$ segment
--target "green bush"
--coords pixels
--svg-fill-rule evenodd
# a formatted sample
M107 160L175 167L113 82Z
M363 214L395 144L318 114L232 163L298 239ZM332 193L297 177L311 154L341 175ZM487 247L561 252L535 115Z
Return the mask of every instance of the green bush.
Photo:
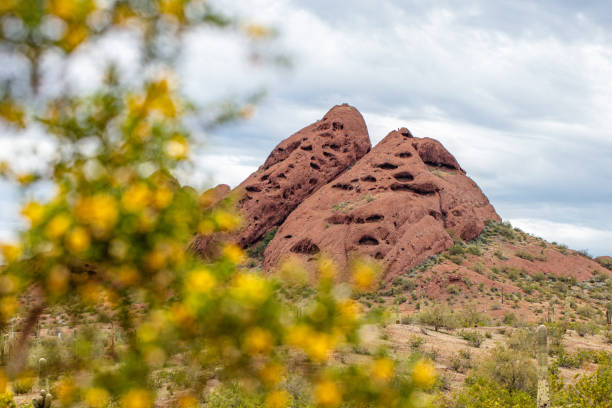
M608 408L612 406L611 400L612 392L612 365L609 359L603 363L595 374L581 377L575 385L571 385L554 395L552 399L553 406L564 407L587 408Z
M28 376L24 376L26 377L21 377L15 380L12 384L13 391L17 394L25 394L29 393L32 389L34 384L34 377Z
M523 391L512 391L490 379L480 376L466 380L467 387L455 396L454 408L480 408L505 407L536 408L536 401L530 394Z
M252 258L255 258L259 260L263 259L264 252L266 248L269 243L274 237L278 229L279 228L273 228L272 230L268 231L265 235L262 240L253 246L247 249L247 255Z
M6 393L0 393L0 408L16 408L16 405L13 398L13 394L9 392L4 392Z
M530 395L535 395L537 383L536 367L530 356L526 353L517 351L498 345L492 350L479 369L479 373L484 377L492 380L509 391L514 392L520 391L528 393Z
M463 339L467 341L470 346L478 348L482 343L484 340L484 336L478 332L477 331L473 331L461 330L460 335Z
M520 252L515 253L516 256L523 259L533 262L535 260L534 256L529 253L525 251L518 251Z

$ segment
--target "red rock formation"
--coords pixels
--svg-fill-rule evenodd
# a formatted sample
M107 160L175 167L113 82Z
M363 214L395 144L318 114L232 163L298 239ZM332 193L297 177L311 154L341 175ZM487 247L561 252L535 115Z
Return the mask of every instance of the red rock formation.
M346 104L333 107L322 119L304 128L278 144L261 167L251 175L234 190L241 198L238 203L238 208L244 220L244 228L234 237L242 247L247 247L258 241L266 232L282 223L285 219L303 200L343 172L369 151L371 146L366 125L361 114L354 108ZM196 239L192 247L202 254L206 245L203 239Z
M287 218L265 251L264 267L270 268L276 265L282 257L290 253L301 254L307 259L322 251L333 257L340 266L344 266L353 254L365 254L381 260L387 267L386 279L392 278L453 245L453 235L467 240L475 238L483 229L487 219L500 220L489 201L474 182L467 177L453 156L437 141L427 138L414 138L406 128L389 133L379 144L347 171L309 197Z

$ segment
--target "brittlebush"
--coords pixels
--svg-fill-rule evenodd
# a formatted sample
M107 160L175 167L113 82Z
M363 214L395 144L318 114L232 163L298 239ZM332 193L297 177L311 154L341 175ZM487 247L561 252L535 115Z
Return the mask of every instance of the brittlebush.
M202 261L186 250L196 233L207 235L239 228L241 224L229 198L211 208L210 193L201 194L181 184L171 175L176 168L189 162L193 139L183 120L192 107L181 98L169 63L156 54L155 42L161 35L180 37L201 24L237 30L243 26L214 13L207 2L188 0L129 1L59 0L1 1L1 20L22 23L23 32L18 36L2 35L0 42L4 50L29 61L31 74L22 85L30 88L29 97L11 93L8 86L0 96L0 115L5 123L20 128L38 124L59 146L47 172L18 175L4 162L1 173L27 189L41 179L53 185L55 195L47 201L27 200L21 210L28 224L18 242L1 246L5 264L0 273L0 328L4 329L12 318L23 318L22 336L27 337L44 309L66 312L83 307L92 314L106 315L122 334L122 341L111 353L92 354L91 339L83 335L74 342L73 360L64 364L51 389L57 406L69 406L150 408L160 392L152 380L155 373L177 363L196 367L201 378L219 378L228 383L242 383L268 407L290 407L293 397L287 389L287 374L302 376L313 404L320 407L357 406L407 407L428 405L426 392L437 378L433 366L423 359L407 367L382 354L361 365L335 365L334 355L341 346L357 342L364 317L346 289L339 290L334 284L335 269L329 260L321 259L317 291L299 311L278 297L279 282L242 266L246 254L235 244L227 244L214 258ZM143 72L153 72L139 84L128 85L110 68L105 81L94 93L84 95L65 92L53 98L36 98L41 79L41 59L47 51L61 49L66 57L112 30L128 30L143 41ZM206 382L198 379L187 383L171 405L191 407L201 403ZM364 290L373 285L377 270L367 262L357 262L353 282L356 290ZM26 368L27 343L23 342L18 356L0 371L0 379L15 378ZM261 41L271 34L265 27L249 24L243 31L252 41ZM58 21L63 30L47 35L42 25ZM236 111L228 118L251 115L251 106ZM2 379L0 393L8 386ZM219 121L228 120L227 111Z

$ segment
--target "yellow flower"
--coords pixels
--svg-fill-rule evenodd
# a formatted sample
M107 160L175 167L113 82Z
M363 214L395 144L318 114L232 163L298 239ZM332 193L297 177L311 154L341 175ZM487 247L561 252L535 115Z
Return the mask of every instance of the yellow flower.
M234 280L231 289L231 293L237 298L243 301L257 304L262 302L269 296L269 286L264 278L253 273L240 273Z
M0 13L6 13L12 10L16 6L17 0L3 0L0 4ZM4 389L0 389L0 393L2 393Z
M243 346L246 353L252 356L266 353L272 348L274 340L272 334L268 331L259 327L256 327L249 330L245 335Z
M63 404L68 404L72 399L76 391L76 387L73 380L68 378L69 379L65 379L58 381L55 385L55 394L60 402Z
M301 348L305 348L309 341L310 341L310 337L313 331L310 327L304 324L300 324L291 327L288 331L286 340L288 344Z
M85 228L81 227L77 227L70 232L67 237L67 245L70 250L74 253L79 253L84 251L89 248L91 242L89 233Z
M178 404L179 408L197 408L199 405L196 397L190 394L189 394L181 396L178 400Z
M21 128L25 128L25 114L22 108L18 105L11 101L0 102L0 117L13 124Z
M12 318L16 312L19 306L17 299L13 296L9 296L0 299L0 321L6 321Z
M47 287L52 293L57 295L65 293L68 286L68 282L70 274L67 268L61 265L57 265L52 268L47 277Z
M102 388L95 387L87 390L85 394L85 401L87 405L93 408L106 408L110 400L110 394L106 389Z
M145 141L150 136L152 129L152 127L150 123L144 120L140 120L134 129L133 132L137 139L141 141Z
M213 222L207 219L201 221L198 226L198 232L203 235L209 235L213 233L215 228L215 226Z
M329 380L324 380L318 383L317 383L314 389L314 395L316 403L321 406L326 407L335 407L339 406L342 402L342 396L340 391L337 385L333 381Z
M49 222L45 228L45 233L49 239L55 239L61 237L67 231L71 224L71 220L69 216L65 214L58 214Z
M230 231L235 229L239 227L241 221L240 217L224 210L216 210L213 215L215 221L220 231Z
M21 247L19 245L11 244L0 244L0 251L5 262L10 263L17 261L21 255L22 251Z
M44 215L44 207L40 204L36 202L29 202L21 209L21 214L30 221L31 226L36 226L42 219Z
M81 221L90 225L100 233L103 234L110 230L116 223L118 215L118 211L116 201L113 196L103 193L99 193L92 196L81 198L77 203L75 209L75 214Z
M259 375L262 381L268 384L275 384L279 383L282 379L284 375L285 370L282 364L274 362L269 362L260 370Z
M143 389L133 389L123 396L121 400L121 404L122 408L151 408L153 405L151 394L147 391Z
M313 361L320 362L326 361L328 358L335 345L335 341L329 334L320 332L315 332L310 334L310 336L307 340L306 345L306 351L309 356Z
M388 382L392 377L394 373L394 362L387 358L381 358L374 361L372 365L372 375L374 378L383 382Z
M165 14L173 15L179 17L183 14L184 3L183 0L160 0L160 11Z
M153 200L153 205L158 209L163 209L167 207L171 203L173 196L173 192L169 188L165 187L161 187L154 191Z
M151 193L147 185L143 183L138 183L128 188L123 195L122 200L122 204L125 209L129 212L137 212L142 210L150 203Z
M355 263L353 267L353 282L357 289L362 291L366 290L371 289L374 284L376 280L377 275L377 271L373 265L367 262L360 260Z
M180 160L186 158L188 153L188 147L187 142L184 137L175 136L165 143L164 150L168 156L174 159Z
M351 299L343 300L339 305L340 313L343 319L343 323L351 323L359 317L360 313L360 308L359 303Z
M237 245L232 243L233 244L228 244L224 246L223 251L223 255L231 262L238 265L243 263L246 259L246 255L244 251Z
M216 281L215 277L208 269L204 268L200 268L189 275L186 282L186 287L188 290L200 293L207 293L211 291L216 285Z
M134 267L126 265L122 265L115 270L114 271L117 281L120 285L124 287L128 286L132 286L140 281L140 275Z
M24 174L19 174L17 177L17 182L20 184L25 186L30 184L36 181L36 177L34 174L28 173L22 173Z
M319 275L320 273L320 279L327 280L333 280L337 273L337 268L335 263L332 259L327 257L324 257L319 260L318 265Z
M63 40L63 44L65 44L65 48L70 51L74 49L84 41L86 40L89 35L89 31L87 27L83 25L70 25L64 36Z
M8 383L8 379L5 374L3 370L0 370L0 394L3 394L6 390L7 385Z
M424 359L422 359L417 362L413 368L413 375L412 375L414 383L418 386L425 389L431 388L434 384L436 379L436 371L434 366L428 361Z
M250 37L257 40L265 38L271 35L272 32L266 27L262 25L256 24L251 24L247 26L246 25L245 30L246 34Z
M265 403L266 407L271 408L283 408L288 407L291 401L291 395L287 391L283 390L277 390L270 392L266 398Z

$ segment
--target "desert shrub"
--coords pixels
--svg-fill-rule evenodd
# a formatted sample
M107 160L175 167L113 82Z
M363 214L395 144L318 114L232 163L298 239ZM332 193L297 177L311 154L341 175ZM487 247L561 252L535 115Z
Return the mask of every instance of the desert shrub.
M462 330L459 334L461 338L462 338L467 341L470 346L478 348L482 343L484 340L484 336L480 333L476 331L474 331Z
M457 286L452 284L447 287L447 290L450 295L451 294L455 295L459 293L459 290Z
M425 345L425 340L423 336L417 335L412 335L409 341L410 347L413 352L419 351L421 348L424 343Z
M516 256L523 259L533 262L535 258L534 257L534 256L529 253L525 251L520 251L514 254L516 255Z
M612 392L612 365L610 360L604 362L595 374L582 376L575 385L570 385L552 396L552 401L553 406L564 407L589 408L607 408L611 406L610 404Z
M451 255L464 255L465 253L465 247L462 245L458 243L457 243L452 246L452 247L448 249L448 253Z
M463 263L464 259L465 258L461 255L448 255L447 258L452 262L458 265L460 265Z
M515 325L518 321L517 317L516 317L515 313L511 312L505 312L503 316L502 322L507 325Z
M508 260L508 258L504 256L504 254L500 251L498 250L494 252L494 256L495 256L499 259L503 261Z
M535 347L536 341L535 332L525 329L519 329L511 333L507 341L507 345L509 349L516 352L525 353L531 356L531 357L535 357Z
M474 245L471 245L466 248L466 252L472 255L477 256L481 256L482 254L481 250L478 247Z
M447 328L451 328L455 327L455 320L451 311L448 306L438 304L434 304L433 306L428 307L424 310L419 313L416 318L422 324L433 326L435 331L437 331L441 328L445 327Z
M278 228L274 228L267 232L261 240L261 241L246 250L247 254L250 258L255 258L262 261L265 250L269 243L275 236Z
M458 324L463 327L473 327L481 325L487 325L488 321L487 317L482 313L478 311L474 303L469 303L467 306L456 312Z
M0 393L0 408L16 408L16 405L13 398L13 394L9 392L2 392L4 393Z
M491 379L511 392L522 391L534 396L537 382L536 368L535 364L527 353L515 351L499 345L492 349L487 357L479 368L479 374L487 378Z
M454 396L453 408L479 408L506 407L535 408L536 404L535 397L524 391L511 390L491 379L481 376L467 378L465 387L459 393Z
M606 342L612 344L612 330L608 329L608 331L607 329L604 335L604 339L605 337Z
M536 273L531 277L537 282L542 282L546 280L546 276L543 272L540 271Z
M458 372L463 373L472 368L473 364L471 352L467 349L461 350L458 353L451 357L450 366L452 370Z
M17 394L25 394L29 393L32 389L35 381L35 377L30 375L25 375L27 376L22 376L13 381L12 386L13 391Z

